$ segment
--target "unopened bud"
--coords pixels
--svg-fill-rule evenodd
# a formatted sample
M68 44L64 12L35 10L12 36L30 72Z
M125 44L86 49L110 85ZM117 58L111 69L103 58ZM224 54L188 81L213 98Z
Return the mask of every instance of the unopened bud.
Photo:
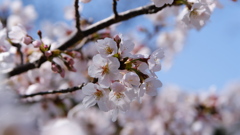
M25 36L23 39L23 43L27 45L31 44L32 42L32 38L28 36Z
M62 78L66 77L65 76L65 70L63 69L62 68L60 73L59 73Z
M35 48L41 47L39 46L43 43L42 42L38 40L34 40L36 41L32 41L34 42L32 43Z
M117 43L118 49L120 45L119 45L121 41L121 37L120 39L119 35L117 35L114 37L114 41Z
M69 71L77 72L76 71L76 70L73 65L74 65L74 60L72 58L68 57L64 57L64 61L65 59L64 63L67 67Z
M51 51L47 51L44 53L47 58L49 58L52 54L52 52Z
M44 45L44 48L47 49L49 48L48 45Z
M62 78L64 78L65 74L65 70L62 68L60 68L62 67L54 62L52 62L52 66L51 67L53 72L58 73L59 73Z
M42 32L40 30L36 33L39 35L40 39L42 39Z

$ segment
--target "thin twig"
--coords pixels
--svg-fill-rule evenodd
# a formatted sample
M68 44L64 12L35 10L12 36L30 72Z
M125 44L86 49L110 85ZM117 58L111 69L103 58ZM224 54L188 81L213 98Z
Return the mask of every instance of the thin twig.
M69 88L57 90L53 90L44 92L40 92L27 95L20 95L20 98L25 98L32 97L36 96L41 95L41 96L50 94L63 93L68 93L76 91L82 89L82 87L86 84L83 83L82 85L76 86Z
M75 16L76 22L75 26L79 32L80 30L81 32L80 23L80 18L79 9L78 11L79 7L79 4L78 6L79 0L75 0L74 6L75 8Z
M156 13L161 10L172 5L166 4L165 5L161 7L157 7L153 4L150 5L130 10L120 13L118 19L114 19L116 18L113 16L109 17L90 26L85 30L81 32L79 31L76 32L72 34L70 38L57 49L64 50L65 50L70 47L73 46L78 43L85 37L90 35L100 30L110 26L113 24L133 18L140 15L147 14L151 14ZM46 61L46 58L42 56L40 59L32 63L28 63L24 65L16 67L11 71L7 73L8 78L9 77L20 74L29 70L40 67L40 65ZM178 6L180 5L175 5Z
M113 10L115 17L116 20L118 18L117 5L117 0L113 0L113 4L112 8L113 6Z

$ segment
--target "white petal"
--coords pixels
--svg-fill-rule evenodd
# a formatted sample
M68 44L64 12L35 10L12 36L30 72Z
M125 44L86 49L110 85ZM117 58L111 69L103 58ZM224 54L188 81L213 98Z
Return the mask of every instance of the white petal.
M157 90L153 88L149 89L146 91L146 95L147 94L151 96L156 96L157 94Z
M100 110L104 111L105 112L109 111L109 110L106 104L103 100L101 100L97 102Z
M88 71L89 76L98 78L99 77L101 76L102 72L103 71L99 68L101 67L97 67L93 64L89 66Z
M83 94L88 95L92 95L95 91L96 93L96 90L95 85L97 84L89 83L87 85L82 88L82 90Z
M118 112L119 112L118 109L115 109L111 111L112 119L113 123L114 122L117 120Z
M98 82L101 87L105 88L109 88L111 84L111 79L109 75L107 75L109 74L105 75L101 78L99 78Z
M87 108L95 105L96 104L96 100L94 96L86 96L83 100L82 102L85 107Z

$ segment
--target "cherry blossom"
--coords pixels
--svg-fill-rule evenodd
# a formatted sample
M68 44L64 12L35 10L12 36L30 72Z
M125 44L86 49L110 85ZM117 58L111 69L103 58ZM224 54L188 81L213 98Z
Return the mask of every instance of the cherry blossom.
M119 73L118 69L120 65L119 61L115 58L111 57L112 58L105 58L103 57L99 54L98 54L93 57L93 63L89 66L88 71L88 72L91 77L95 77L99 79L99 82L101 86L105 87L109 87L112 81L118 79Z
M129 40L125 40L123 37L120 43L119 52L119 53L122 58L128 57L132 57L131 51L132 51L134 47L134 44L131 40L127 39Z
M25 28L21 25L19 23L19 25L12 27L11 31L9 33L9 38L10 38L12 42L17 43L19 43L25 41L27 43L29 43L29 40L27 36L27 32Z
M115 41L112 39L110 38L106 38L102 40L98 40L96 44L99 54L102 54L100 55L108 57L112 56L117 53L117 45Z
M210 17L211 13L211 12L208 6L204 3L194 3L189 11L187 8L184 9L180 15L180 19L182 19L183 24L184 22L185 27L193 28L197 28L195 29L199 30L206 24Z
M133 72L129 72L123 76L123 79L125 83L132 85L139 86L140 82L139 76L135 73Z
M88 83L87 85L83 87L82 91L84 92L82 93L86 95L82 102L85 107L90 107L96 104L97 103L100 109L100 110L104 111L108 111L109 110L108 107L108 93L109 93L107 89L104 89L99 86L99 85L91 83Z
M151 96L156 96L157 94L157 89L162 86L162 85L161 81L156 79L157 78L152 77L147 79L146 79L144 83L142 84L140 89L142 90L140 91L145 91L146 93L147 94Z
M161 67L160 60L163 59L164 55L164 53L163 49L159 48L159 49L153 52L150 56L149 61L148 59L149 69L153 72L160 71L161 69Z
M112 121L116 121L117 117L119 112L126 112L129 108L130 106L129 105L130 101L124 92L126 91L126 88L122 84L118 82L114 82L111 86L112 91L109 94L109 98L111 105L112 110L110 112L112 116Z

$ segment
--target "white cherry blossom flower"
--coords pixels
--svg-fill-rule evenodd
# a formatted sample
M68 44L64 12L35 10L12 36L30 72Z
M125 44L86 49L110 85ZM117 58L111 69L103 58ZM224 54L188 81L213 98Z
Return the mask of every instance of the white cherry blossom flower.
M113 39L109 38L106 38L102 40L98 40L96 44L98 52L103 56L107 56L108 57L112 56L117 53L117 45L115 41Z
M26 29L21 25L20 24L16 26L15 27L14 25L9 33L9 37L13 43L18 43L22 42L25 37L26 37L27 33Z
M207 5L203 3L194 3L192 6L191 10L189 10L186 8L184 9L180 15L180 18L185 26L185 27L192 28L197 28L195 29L199 30L206 24L210 17L211 13L211 11Z
M2 25L0 21L0 53L3 52L5 52L9 50L11 46L9 43L6 39L7 35L6 34L6 29L1 29Z
M163 49L159 48L159 49L155 51L151 54L149 59L148 62L150 71L154 72L159 71L161 70L161 66L160 61L164 56L164 52Z
M110 111L110 112L112 116L112 121L116 121L117 117L119 112L125 112L129 109L130 105L130 101L128 97L127 97L125 93L126 90L125 86L118 82L114 82L111 86L111 90L112 90L109 94L109 99L111 103L111 108L114 109Z
M1 69L0 73L4 73L9 71L15 67L14 56L15 55L9 52L3 52L1 53L0 54L0 69Z
M123 37L120 43L119 52L119 53L121 57L121 58L130 57L132 56L131 51L132 51L134 47L134 43L130 40L124 40Z
M173 0L152 0L154 3L156 7L161 7L165 4L172 4L173 2Z
M161 81L153 77L149 78L147 78L141 86L140 89L140 96L143 96L143 93L146 92L146 94L150 95L151 96L156 96L157 94L157 89L162 86L162 85Z
M108 58L107 57L103 57L99 54L98 54L93 57L93 63L89 66L88 71L89 75L92 77L98 78L99 79L98 81L100 85L101 86L107 88L110 86L111 82L117 79L118 79L119 73L118 69L120 66L120 64L117 58L112 57Z
M127 72L129 73L126 73L123 77L124 82L131 85L139 86L140 82L140 78L139 77L136 73L132 72Z
M100 110L104 111L108 111L107 101L108 97L108 91L100 87L99 85L91 83L88 83L87 85L82 88L82 93L86 95L82 102L85 107L87 108L92 106L96 104L97 103L100 109Z

